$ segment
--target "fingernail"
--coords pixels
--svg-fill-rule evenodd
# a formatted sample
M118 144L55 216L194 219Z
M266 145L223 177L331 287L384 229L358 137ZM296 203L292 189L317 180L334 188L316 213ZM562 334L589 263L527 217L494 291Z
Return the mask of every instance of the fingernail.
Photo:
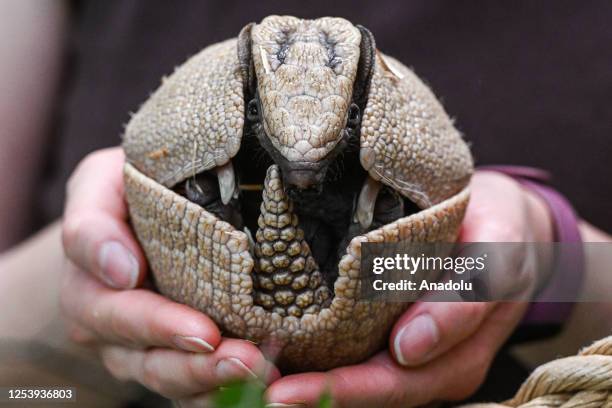
M394 350L398 363L404 366L412 365L424 362L429 354L439 341L439 334L437 326L432 317L428 314L423 314L416 317L409 323L399 331L394 340Z
M292 403L288 404L284 403L269 403L264 406L267 408L302 408L307 406L305 404L297 403Z
M222 382L226 382L232 380L241 379L247 376L253 379L258 379L254 372L245 365L242 361L234 357L226 358L219 361L216 366L216 374L218 379Z
M138 263L134 255L129 252L121 243L114 241L103 243L100 249L98 258L102 273L102 277L109 286L120 289L130 289L135 287L137 282L139 268Z
M207 353L212 352L215 350L213 346L204 340L198 337L193 336L189 336L173 335L173 341L176 346L185 351L198 353L202 352Z

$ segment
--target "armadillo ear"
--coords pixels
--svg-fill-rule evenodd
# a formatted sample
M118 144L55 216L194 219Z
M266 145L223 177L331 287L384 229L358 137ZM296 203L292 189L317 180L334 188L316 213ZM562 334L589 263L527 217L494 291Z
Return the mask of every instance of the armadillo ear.
M239 64L244 87L245 99L250 99L255 93L256 86L255 75L252 53L252 48L251 31L255 24L256 23L249 23L239 33L237 45L237 51Z
M376 51L376 46L374 38L371 32L363 26L357 25L356 27L361 31L360 55L355 82L353 99L362 110L364 109L374 71Z

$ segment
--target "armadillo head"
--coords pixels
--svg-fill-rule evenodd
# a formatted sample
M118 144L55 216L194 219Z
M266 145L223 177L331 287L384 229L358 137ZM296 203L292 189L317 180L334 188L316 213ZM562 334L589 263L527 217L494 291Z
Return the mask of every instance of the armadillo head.
M364 28L356 26L341 18L323 18L315 20L303 20L293 17L270 16L259 24L246 26L239 39L239 46L244 52L238 54L242 64L251 73L245 91L247 103L246 111L248 120L254 124L260 142L280 167L287 188L320 188L330 163L349 143L358 144L358 130L365 99L365 90L371 78L374 44L371 35Z

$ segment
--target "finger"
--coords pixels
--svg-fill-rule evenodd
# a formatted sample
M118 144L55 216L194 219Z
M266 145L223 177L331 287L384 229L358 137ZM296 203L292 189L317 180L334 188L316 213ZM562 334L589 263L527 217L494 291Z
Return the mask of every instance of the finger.
M107 288L82 271L75 271L62 289L62 307L64 314L86 329L94 332L99 341L131 345L135 347L146 347L157 346L168 347L195 352L212 352L221 339L219 329L208 316L185 305L176 303L158 294L142 289L126 291L118 291Z
M126 221L128 213L124 198L122 173L124 158L121 148L112 148L99 151L88 156L80 163L69 181L67 191L67 202L63 219L62 236L65 252L72 261L83 269L91 272L111 287L120 288L133 288L143 279L146 265L144 256Z
M186 353L170 349L158 348L146 350L137 350L116 346L105 347L101 353L104 363L114 376L123 380L136 380L148 388L168 398L186 398L210 391L231 381L242 380L258 380L268 384L280 376L277 369L270 363L266 361L261 352L252 344L244 340L224 339L214 353L208 354L200 354Z
M470 185L470 199L461 228L459 241L464 242L525 242L524 230L525 220L525 203L522 190L519 184L509 177L494 172L480 171L473 175ZM512 196L516 199L507 199ZM505 197L501 201L499 197Z
M470 336L479 328L487 314L492 310L494 304L490 302L486 303L468 302L419 302L407 311L396 323L390 337L390 349L396 361L403 366L414 366L426 363L439 356Z
M533 241L531 234L533 227L528 221L528 204L522 187L514 180L507 176L492 171L478 171L471 181L471 197L462 226L459 241L464 242L481 242L485 243L464 246L463 256L485 252L489 252L486 269L482 274L472 276L472 282L477 289L474 294L486 299L501 300L527 300L536 287L538 279L537 257L534 257L533 247L524 243ZM504 243L495 245L487 244L493 242Z
M512 330L520 318L524 305L504 304L496 307L476 333L440 358L424 366L409 369L395 365L385 350L362 364L338 368L325 373L309 373L286 376L273 383L266 392L266 399L280 408L282 404L300 406L315 406L323 393L330 392L335 407L405 407L422 405L440 399L463 399L476 390L483 380L494 355Z

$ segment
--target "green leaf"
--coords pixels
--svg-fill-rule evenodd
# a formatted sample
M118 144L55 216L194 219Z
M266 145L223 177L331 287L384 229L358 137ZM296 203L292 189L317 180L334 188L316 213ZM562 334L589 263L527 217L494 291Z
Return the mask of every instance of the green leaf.
M326 392L322 394L319 400L318 404L318 408L331 408L333 407L331 394L330 393L326 391Z
M247 382L242 381L228 384L220 389L213 397L214 408L265 408L265 403L263 399L263 394L265 389L262 384L253 381Z

